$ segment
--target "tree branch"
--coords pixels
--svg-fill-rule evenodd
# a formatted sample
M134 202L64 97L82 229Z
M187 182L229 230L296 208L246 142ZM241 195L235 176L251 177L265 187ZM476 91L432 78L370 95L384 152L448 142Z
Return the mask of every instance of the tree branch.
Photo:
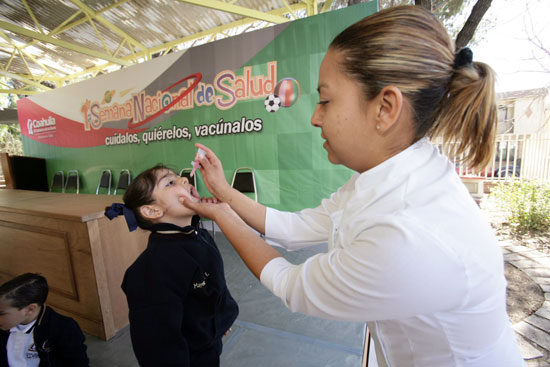
M432 11L432 1L430 0L415 0L415 5L418 6L422 7L430 11Z
M471 40L477 28L483 17L489 8L493 0L478 0L474 6L470 15L467 20L462 29L459 33L455 42L456 51L466 46Z

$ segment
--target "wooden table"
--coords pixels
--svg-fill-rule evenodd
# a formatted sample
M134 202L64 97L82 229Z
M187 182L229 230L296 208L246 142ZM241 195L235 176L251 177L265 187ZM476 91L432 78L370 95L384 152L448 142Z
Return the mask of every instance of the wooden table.
M40 273L47 278L50 289L47 303L59 312L74 318L85 332L107 340L128 323L128 309L125 296L120 287L125 270L146 247L148 232L139 230L130 233L122 215L111 221L104 216L104 208L114 202L121 202L121 196L55 193L9 189L1 189L0 194L0 283L26 272Z

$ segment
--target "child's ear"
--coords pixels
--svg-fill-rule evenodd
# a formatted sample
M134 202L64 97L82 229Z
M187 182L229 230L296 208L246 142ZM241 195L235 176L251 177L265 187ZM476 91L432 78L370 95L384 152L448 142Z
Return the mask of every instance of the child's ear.
M155 205L144 205L139 208L141 215L145 218L150 220L159 218L163 216L163 212L161 208Z
M33 303L28 305L25 308L25 316L28 316L39 311L41 306L36 303Z

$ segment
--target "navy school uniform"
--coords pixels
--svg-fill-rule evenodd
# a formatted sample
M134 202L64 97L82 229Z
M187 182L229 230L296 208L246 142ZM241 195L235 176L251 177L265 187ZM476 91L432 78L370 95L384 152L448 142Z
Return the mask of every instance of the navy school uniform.
M222 257L214 241L207 230L199 227L199 218L195 216L192 225L183 228L172 224L157 224L153 226L146 249L126 271L122 285L128 301L131 339L135 355L141 367L175 366L188 367L217 367L222 349L222 338L238 316L238 306L226 286Z
M86 350L85 337L78 324L74 319L60 314L47 306L43 305L36 322L32 329L35 347L40 360L39 367L89 367L89 361ZM6 346L9 338L9 331L0 330L0 367L7 367L8 363Z

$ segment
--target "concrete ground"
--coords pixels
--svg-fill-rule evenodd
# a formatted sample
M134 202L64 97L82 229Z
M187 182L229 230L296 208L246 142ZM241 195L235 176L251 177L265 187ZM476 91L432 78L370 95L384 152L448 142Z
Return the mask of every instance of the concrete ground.
M259 281L251 274L224 236L217 231L216 240L224 259L227 283L230 290L240 307L240 314L229 335L224 338L224 348L221 360L221 367L360 367L362 354L364 327L362 323L341 322L322 319L291 312L283 306L282 302L263 287ZM550 256L523 246L513 246L502 242L503 252L506 260L526 273L542 287L546 300L543 306L533 315L514 325L521 351L529 366L550 367L550 361L546 360L550 346L550 284ZM133 353L128 326L109 341L104 341L93 336L86 335L91 367L137 367L138 365ZM316 253L326 250L326 246L317 246L312 248L293 252L280 251L290 262L299 263ZM372 361L368 367L376 367L376 362Z
M363 343L364 324L326 320L291 312L283 306L282 302L261 285L244 264L221 232L216 232L216 241L224 259L226 277L229 289L240 306L240 314L229 335L224 338L224 348L221 360L221 367L322 367L359 367L361 362ZM86 334L90 367L137 367L138 365L133 353L128 326L109 341L105 341ZM316 253L326 250L326 246L317 246L309 249L292 252L281 251L285 257L294 263L299 263Z
M550 367L550 255L538 251L525 246L513 245L505 242L501 242L505 261L515 266L529 276L535 283L539 285L544 295L545 300L541 307L533 314L527 317L523 320L513 325L520 348L521 354L527 362L527 367Z

